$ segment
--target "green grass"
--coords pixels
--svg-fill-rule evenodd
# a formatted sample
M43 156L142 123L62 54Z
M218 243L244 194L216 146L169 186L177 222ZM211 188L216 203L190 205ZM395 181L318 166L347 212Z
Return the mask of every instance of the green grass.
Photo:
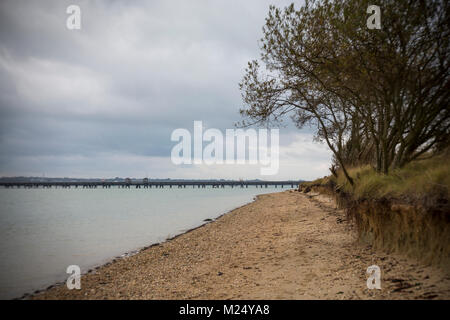
M384 197L391 198L421 198L430 195L439 195L448 198L450 197L450 156L445 155L425 160L420 160L414 161L402 168L393 170L387 175L378 173L370 166L366 166L348 169L350 175L354 180L353 186L346 180L343 174L339 174L337 179L334 177L328 177L336 183L337 187L352 195L354 199L361 199L380 198ZM322 184L325 179L321 179Z

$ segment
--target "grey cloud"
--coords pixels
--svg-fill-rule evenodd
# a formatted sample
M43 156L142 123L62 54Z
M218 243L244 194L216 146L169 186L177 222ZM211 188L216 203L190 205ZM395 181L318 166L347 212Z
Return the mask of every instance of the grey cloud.
M170 157L170 132L179 127L191 129L194 120L202 120L209 126L221 129L230 128L240 119L238 112L241 102L238 86L247 61L259 57L258 41L270 1L205 1L56 1L1 1L0 9L0 174L47 171L60 174L63 168L71 172L81 172L85 167L81 163L87 163L100 170L102 166L92 165L95 158L120 176L122 169L119 163L108 163L108 155L128 157ZM82 11L82 30L70 31L65 28L66 8L70 4L79 4ZM291 125L284 129L281 143L285 145L293 142L288 133L295 131ZM290 1L277 2L278 6L288 5ZM92 157L88 162L77 157Z

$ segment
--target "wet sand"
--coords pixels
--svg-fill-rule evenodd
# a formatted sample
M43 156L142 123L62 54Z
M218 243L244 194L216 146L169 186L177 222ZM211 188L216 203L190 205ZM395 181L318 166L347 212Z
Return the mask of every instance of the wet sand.
M322 195L286 191L281 193L262 195L254 202L234 210L212 222L160 244L144 249L135 255L118 259L81 277L81 290L68 290L65 285L58 285L34 295L31 299L450 299L450 275L437 267L425 266L403 256L375 251L370 247L357 243L352 225L347 223L344 211L336 209L332 200ZM367 267L375 264L381 268L381 290L367 288Z

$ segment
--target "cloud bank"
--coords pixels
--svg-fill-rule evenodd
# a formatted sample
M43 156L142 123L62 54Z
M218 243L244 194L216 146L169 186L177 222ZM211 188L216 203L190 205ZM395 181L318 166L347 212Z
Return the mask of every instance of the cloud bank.
M171 132L178 128L192 129L193 120L201 120L208 127L224 130L240 120L238 110L242 105L238 85L248 61L259 57L258 42L270 2L258 0L244 1L194 1L2 1L0 5L0 175L70 176L85 177L145 176L161 178L261 178L258 166L250 165L174 166L170 160L170 152L175 143L170 141ZM272 179L310 179L327 174L330 155L325 146L313 143L311 133L288 126L280 129L280 172ZM66 8L72 3L81 7L82 30L67 30L66 25ZM277 1L277 6L286 6L290 1Z

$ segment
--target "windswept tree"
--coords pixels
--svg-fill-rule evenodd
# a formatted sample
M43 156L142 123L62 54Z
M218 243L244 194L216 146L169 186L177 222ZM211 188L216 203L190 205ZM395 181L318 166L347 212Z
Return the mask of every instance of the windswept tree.
M400 167L438 146L447 145L450 132L449 91L449 7L446 1L381 1L381 30L371 30L366 27L368 1L360 0L308 1L298 10L292 5L282 10L271 6L263 31L264 36L261 40L261 60L250 61L240 86L245 106L241 111L244 125L281 121L285 115L290 115L297 126L313 125L316 129L316 138L325 141L333 153L337 163L349 182L354 184L345 167L363 161L371 161L379 172L387 173L391 166Z

